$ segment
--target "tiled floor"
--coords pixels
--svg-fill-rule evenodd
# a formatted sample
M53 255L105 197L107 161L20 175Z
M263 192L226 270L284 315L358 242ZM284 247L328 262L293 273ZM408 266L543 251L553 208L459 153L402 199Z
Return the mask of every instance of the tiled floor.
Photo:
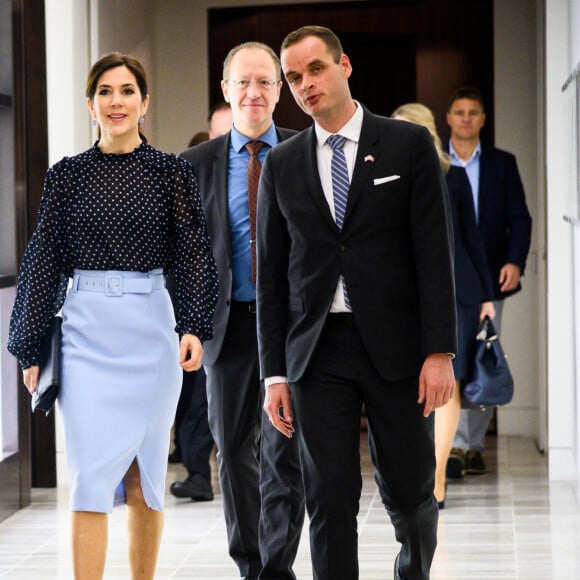
M568 483L548 483L547 462L528 438L490 438L487 452L488 474L449 484L446 509L440 513L439 544L432 570L431 580L491 580L580 579L580 503L578 486ZM0 579L71 579L69 540L69 519L66 487L53 490L33 489L33 504L0 524ZM159 579L176 578L230 580L237 578L237 570L228 556L221 502L218 494L215 501L197 504L167 496L165 528L157 575ZM364 580L392 579L392 563L398 550L393 531L376 492L367 452L364 445L364 485L360 514L360 577ZM110 544L106 579L128 580L129 576L125 555L124 510L119 507L110 518ZM305 528L295 569L300 580L312 578L309 557L307 532ZM168 481L184 477L183 467L170 465Z

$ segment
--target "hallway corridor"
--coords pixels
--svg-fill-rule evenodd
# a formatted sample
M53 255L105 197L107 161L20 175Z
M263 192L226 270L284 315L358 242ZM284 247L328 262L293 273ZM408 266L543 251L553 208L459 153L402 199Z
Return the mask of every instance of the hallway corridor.
M431 574L431 580L580 580L580 488L572 483L549 483L547 477L547 458L539 453L530 439L505 437L490 437L486 455L488 474L449 482L446 507L440 514L439 544ZM69 521L67 489L62 486L56 489L33 489L33 504L0 524L0 578L36 580L72 579L69 544ZM238 572L227 553L225 529L220 496L217 492L214 502L195 503L166 496L166 522L156 579L235 580ZM364 484L359 519L360 580L390 580L397 547L392 528L378 497L365 443L363 455ZM125 518L124 508L117 508L110 520L109 556L105 578L109 580L126 580L130 577L126 563ZM307 531L305 527L295 569L299 580L311 579ZM170 465L167 483L185 477L184 467ZM214 489L218 490L214 468Z

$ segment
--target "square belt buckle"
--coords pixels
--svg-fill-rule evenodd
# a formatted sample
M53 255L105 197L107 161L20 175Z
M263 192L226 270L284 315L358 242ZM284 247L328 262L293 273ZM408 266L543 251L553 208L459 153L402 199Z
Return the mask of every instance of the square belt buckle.
M120 297L123 293L123 280L122 276L118 275L105 275L105 295L112 297Z

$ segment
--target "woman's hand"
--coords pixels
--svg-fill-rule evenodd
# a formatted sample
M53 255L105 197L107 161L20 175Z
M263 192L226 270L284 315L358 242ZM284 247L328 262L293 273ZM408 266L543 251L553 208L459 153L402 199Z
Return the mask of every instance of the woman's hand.
M31 395L35 392L37 388L40 368L38 365L36 365L23 370L23 380L26 387Z
M481 303L480 308L479 321L481 322L484 320L485 316L489 316L490 319L493 320L495 316L495 309L492 301L489 301Z
M197 370L201 367L201 364L203 352L203 348L200 339L196 336L192 334L184 334L181 339L180 344L180 358L179 363L183 370L189 372Z

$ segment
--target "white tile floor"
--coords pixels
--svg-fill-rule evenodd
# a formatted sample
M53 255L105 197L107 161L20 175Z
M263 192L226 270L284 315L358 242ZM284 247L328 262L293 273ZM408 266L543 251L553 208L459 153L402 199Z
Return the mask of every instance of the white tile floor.
M449 485L446 508L440 513L439 544L432 570L431 580L491 580L580 579L580 486L569 483L550 483L547 478L547 461L528 438L490 438L486 455L489 471L486 475L469 477L461 482L452 481ZM60 487L55 490L34 489L33 504L0 524L0 579L71 579L69 540L69 519L66 487ZM213 502L195 503L167 496L166 522L157 575L158 579L183 578L202 580L233 580L239 576L228 555L220 495ZM364 484L360 515L360 577L364 580L391 579L393 559L398 550L393 531L378 497L373 480L368 455L365 450L363 462ZM110 518L110 544L106 580L127 580L129 576L125 555L124 510L119 507ZM311 579L307 532L305 528L295 568L299 580ZM170 466L168 482L182 478L186 472L179 466Z

